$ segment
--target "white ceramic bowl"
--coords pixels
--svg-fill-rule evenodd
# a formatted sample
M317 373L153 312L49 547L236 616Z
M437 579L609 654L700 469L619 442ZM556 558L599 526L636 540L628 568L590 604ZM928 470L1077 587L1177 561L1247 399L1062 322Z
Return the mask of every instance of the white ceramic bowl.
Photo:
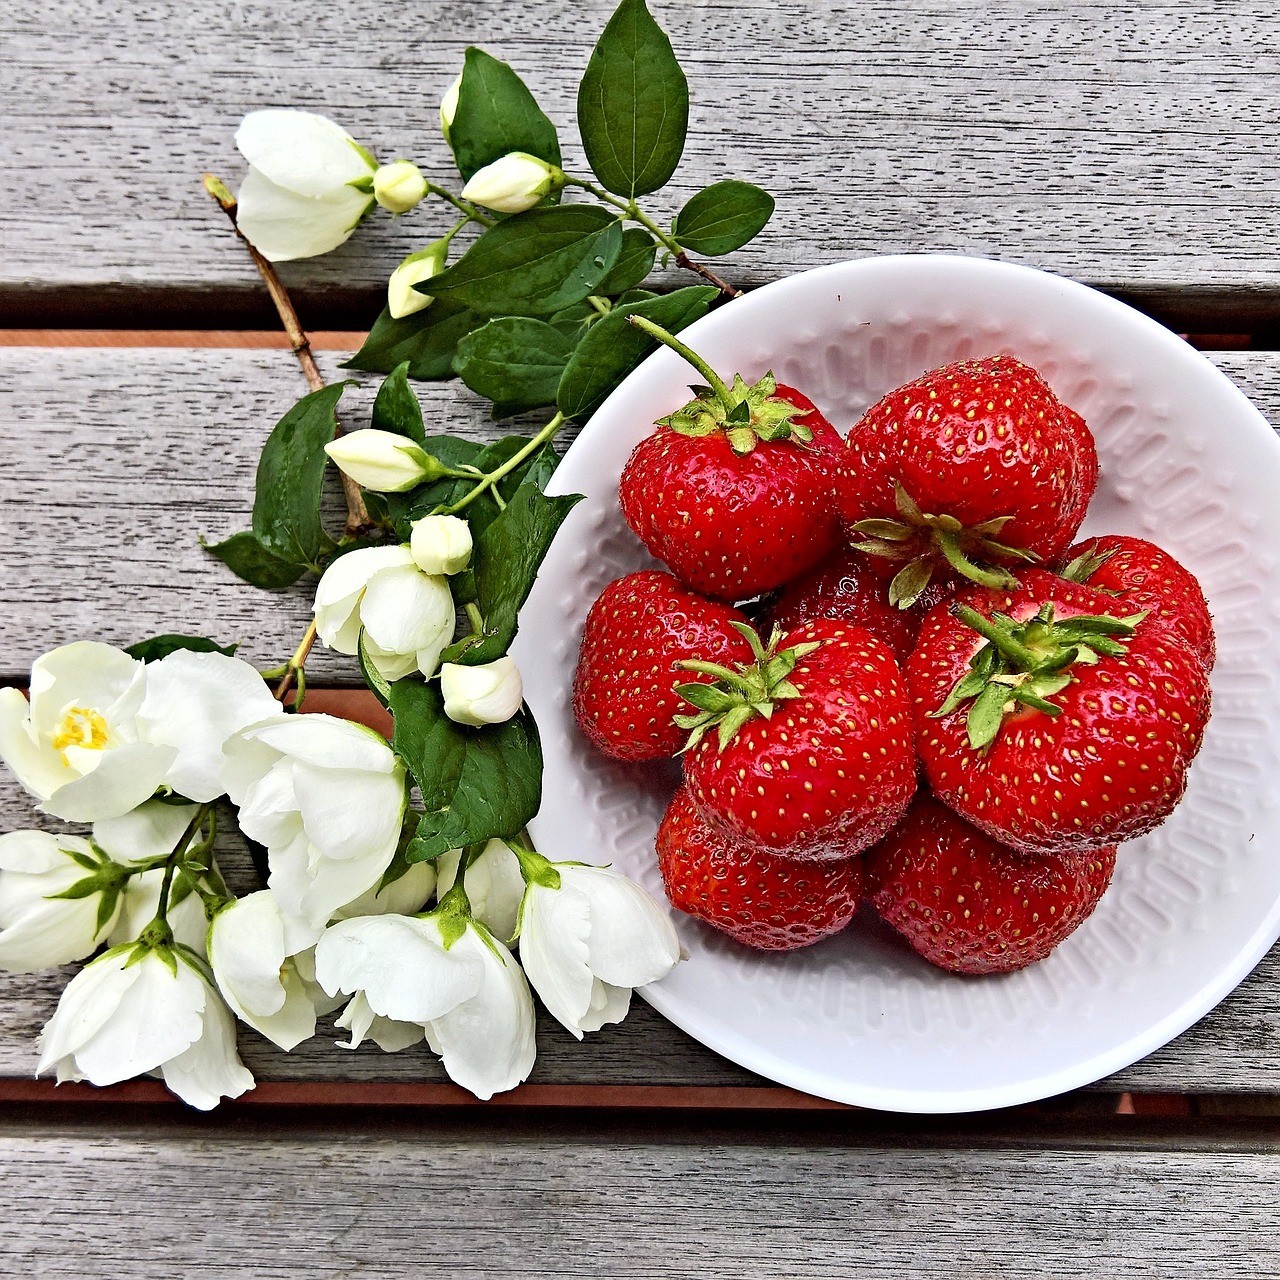
M690 960L643 994L660 1012L713 1050L775 1081L840 1101L903 1112L968 1111L1023 1103L1095 1081L1153 1051L1201 1017L1246 975L1280 934L1280 686L1275 659L1280 613L1280 444L1258 411L1206 358L1142 314L1079 284L1033 270L986 260L930 255L869 259L812 270L758 290L706 317L681 335L723 373L757 377L767 369L810 396L842 432L881 395L933 366L1002 351L1037 367L1062 399L1083 414L1097 438L1103 473L1084 532L1124 532L1156 540L1193 569L1206 589L1219 633L1213 717L1184 802L1160 831L1120 849L1114 883L1092 918L1046 961L1014 975L978 978L947 975L920 960L864 910L848 931L815 947L785 955L756 954L682 915L676 921ZM662 897L652 838L677 778L675 766L620 766L597 755L575 729L570 692L583 619L609 580L652 563L620 517L616 482L628 454L658 418L684 402L693 371L664 349L648 359L609 399L574 443L552 483L554 492L587 494L566 523L523 615L517 655L547 753L543 807L532 829L539 847L553 857L612 863Z

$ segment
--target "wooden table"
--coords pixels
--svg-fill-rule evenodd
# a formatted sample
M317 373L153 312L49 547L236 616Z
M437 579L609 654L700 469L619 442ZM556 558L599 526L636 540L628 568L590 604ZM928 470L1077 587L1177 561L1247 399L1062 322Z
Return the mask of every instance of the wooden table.
M5 1274L51 1276L524 1274L644 1276L1279 1275L1280 959L1274 954L1213 1013L1170 1045L1090 1090L1008 1113L925 1121L836 1108L771 1085L700 1047L641 1004L627 1023L578 1044L546 1025L531 1083L483 1108L449 1084L427 1054L337 1053L325 1036L285 1056L248 1031L241 1039L258 1091L206 1118L171 1105L150 1081L105 1090L32 1082L34 1037L64 980L56 974L0 979L0 1126ZM447 172L434 106L469 43L480 43L522 70L569 139L575 80L610 7L606 0L298 6L58 1L37 8L3 5L0 333L0 680L22 685L35 655L74 637L125 643L171 628L243 639L242 655L266 667L288 655L309 614L309 586L268 598L234 581L196 542L243 527L262 435L303 389L248 261L198 184L205 168L239 179L231 133L244 111L270 104L326 110L376 150ZM1113 292L1193 337L1274 421L1280 421L1280 265L1275 197L1280 11L1260 0L1035 6L894 0L874 6L739 0L658 6L694 85L692 136L669 206L712 179L740 174L780 194L774 223L726 268L744 286L841 258L925 248L983 254L1055 270ZM331 373L376 311L382 282L426 222L383 220L338 252L285 273ZM491 431L481 405L453 383L422 388L430 420L478 434ZM0 829L32 825L29 802L7 777L0 784ZM319 652L311 667L317 687L358 685L351 663Z

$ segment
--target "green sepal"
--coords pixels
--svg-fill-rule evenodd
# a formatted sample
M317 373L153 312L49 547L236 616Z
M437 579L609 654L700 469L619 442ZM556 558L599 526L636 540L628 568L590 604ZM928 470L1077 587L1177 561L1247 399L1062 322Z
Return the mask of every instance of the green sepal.
M767 372L761 379L750 385L737 373L729 390L731 403L727 404L710 388L697 388L695 398L674 413L658 420L658 424L685 436L700 437L724 430L735 453L743 455L752 451L759 440L772 441L787 440L802 448L812 441L812 431L797 420L812 412L775 395L777 384L772 372Z

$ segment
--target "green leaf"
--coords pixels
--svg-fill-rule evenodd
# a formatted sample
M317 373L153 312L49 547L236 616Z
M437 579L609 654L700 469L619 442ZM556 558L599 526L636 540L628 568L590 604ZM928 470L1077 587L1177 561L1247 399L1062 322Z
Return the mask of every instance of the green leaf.
M579 343L562 376L557 395L558 408L568 417L585 422L615 388L659 343L627 322L628 315L642 315L675 334L705 314L718 292L713 286L692 286L669 294L615 307L609 316L594 324Z
M416 395L408 384L409 361L405 360L397 365L380 386L373 405L371 423L372 428L402 435L425 447L426 438L421 407Z
M490 662L506 653L517 631L519 610L526 600L549 547L566 516L583 496L547 497L532 478L526 478L504 509L487 524L475 541L471 565L479 608L484 620L486 638L463 655L460 661L468 666Z
M539 107L521 78L509 65L472 46L466 51L457 107L448 137L459 170L465 182L482 168L512 151L527 152L559 167L561 155L555 127Z
M457 724L445 717L439 684L402 680L391 686L390 707L394 720L393 748L406 764L419 787L425 811L416 834L404 853L409 863L430 860L449 850L496 837L515 837L532 818L540 806L542 755L536 725L526 707L505 723L477 729Z
M263 589L282 589L297 581L305 571L305 567L283 559L265 547L256 534L244 530L215 545L203 544L207 550L243 580Z
M695 194L680 211L673 226L672 235L683 247L708 256L717 256L733 252L753 239L767 223L775 208L774 198L758 187L742 181L729 180L716 183Z
M614 214L598 206L572 205L554 208L539 208L512 217L485 232L458 261L431 279L432 295L486 315L546 315L563 309L591 294L617 261L622 241L621 224Z
M126 647L124 651L135 659L139 659L146 663L157 661L176 651L185 650L196 652L214 652L233 657L239 643L223 646L208 638L171 634L153 637Z
M618 258L608 275L601 281L596 290L599 294L611 297L620 294L640 284L653 269L657 248L657 244L649 233L641 227L627 227L622 234L622 243Z
M687 81L673 53L671 42L651 16L644 0L622 0L595 46L578 90L577 114L580 133L590 167L605 187L623 197L639 196L657 190L668 181L679 162L687 133L689 99Z
M528 317L505 317L491 321L465 337L459 344L455 359L455 370L470 389L500 405L506 413L517 413L532 408L554 403L560 377L573 349L573 342L548 322Z
M486 317L474 313L461 304L438 299L426 309L397 320L385 308L375 322L362 347L341 367L370 372L390 374L402 363L408 363L408 378L428 381L453 377L452 360L457 344L462 337L485 322Z

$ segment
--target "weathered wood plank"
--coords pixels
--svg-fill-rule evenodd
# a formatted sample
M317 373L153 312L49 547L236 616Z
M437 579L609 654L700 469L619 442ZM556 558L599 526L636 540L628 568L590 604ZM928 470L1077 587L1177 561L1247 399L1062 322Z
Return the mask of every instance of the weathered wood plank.
M749 281L866 253L930 249L986 254L1047 267L1155 300L1192 285L1234 309L1251 302L1274 316L1280 281L1267 194L1276 181L1270 88L1280 67L1280 12L1261 0L1222 5L1155 0L1119 8L1086 0L1061 0L1029 10L1012 0L939 6L930 0L893 0L877 6L709 0L656 6L694 83L691 139L675 185L651 203L664 219L702 184L731 174L759 181L781 195L776 220L755 245L733 257L731 275ZM45 300L45 322L70 323L76 286L98 286L81 304L224 316L254 307L256 282L241 249L197 184L205 168L237 181L243 169L231 138L242 113L266 105L305 106L330 113L385 158L407 153L438 179L451 171L434 110L468 43L481 44L521 69L561 129L568 166L583 167L572 119L576 81L613 0L481 0L461 6L413 0L389 27L378 8L343 0L309 11L304 22L289 7L57 0L36 10L10 5L0 19L6 62L0 104L9 139L0 223L0 299L30 324ZM301 296L340 309L356 285L373 292L403 253L437 234L442 214L380 219L340 252L287 270ZM201 291L178 302L167 288Z
M972 1274L1012 1277L1224 1277L1280 1275L1274 1204L1280 1189L1280 1157L1271 1143L1252 1150L1236 1141L1217 1149L1100 1149L1047 1139L1044 1151L994 1139L968 1149L919 1137L908 1145L877 1135L843 1137L814 1128L777 1135L697 1129L662 1133L642 1123L584 1129L449 1123L373 1129L329 1122L308 1129L134 1122L110 1132L99 1121L72 1125L9 1122L0 1131L0 1150L8 1171L0 1195L7 1230L0 1239L0 1259L7 1274L84 1279L126 1273L138 1280L185 1275L283 1280L294 1276L382 1278L429 1270L452 1276L617 1277L640 1280L696 1275L711 1280L751 1277L947 1277Z

